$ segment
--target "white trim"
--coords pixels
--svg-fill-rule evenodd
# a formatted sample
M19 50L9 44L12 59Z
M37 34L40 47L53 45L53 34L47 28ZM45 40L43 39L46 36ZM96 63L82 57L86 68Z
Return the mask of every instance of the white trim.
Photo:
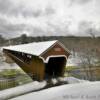
M71 53L62 43L57 40L56 40L54 44L52 45L46 50L39 55L41 56L47 52L52 48L58 43L68 54L69 52L69 56Z
M43 57L39 56L40 60L41 58L45 64L46 62L46 61Z
M53 56L48 56L45 61L47 64L49 60L49 59L55 57L65 57L67 61L67 57L64 55L51 55Z

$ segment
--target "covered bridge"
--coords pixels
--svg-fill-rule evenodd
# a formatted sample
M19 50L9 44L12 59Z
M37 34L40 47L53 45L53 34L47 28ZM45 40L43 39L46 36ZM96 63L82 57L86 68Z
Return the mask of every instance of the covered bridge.
M47 78L57 77L62 76L64 75L64 71L68 57L70 54L69 50L61 43L59 41L55 40L53 41L37 42L25 44L18 45L6 47L3 48L3 51L7 58L9 57L10 58L24 70L33 80L38 80L40 81Z

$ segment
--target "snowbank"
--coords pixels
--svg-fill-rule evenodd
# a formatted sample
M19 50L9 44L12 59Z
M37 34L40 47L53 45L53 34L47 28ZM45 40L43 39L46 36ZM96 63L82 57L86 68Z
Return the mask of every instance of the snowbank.
M6 100L10 98L15 97L19 95L25 94L33 91L38 90L46 86L47 82L46 84L46 81L40 82L35 81L35 82L30 83L20 86L13 88L1 91L0 92L0 100Z
M1 91L0 92L0 100L2 99L3 100L14 97L24 94L35 91L36 90L37 90L41 89L45 87L49 87L54 86L61 83L65 83L69 84L76 83L87 82L73 77L66 77L64 78L60 77L56 79L56 78L51 79L51 82L47 84L47 82L45 81L41 82L37 82L37 81L21 86L20 86L13 88Z
M68 82L68 84L79 83L88 82L88 80L83 80L73 77L67 77L63 78L63 81Z
M37 92L30 93L22 96L11 99L9 100L100 100L100 82L86 82L82 83L74 84L69 84L61 86L51 88Z

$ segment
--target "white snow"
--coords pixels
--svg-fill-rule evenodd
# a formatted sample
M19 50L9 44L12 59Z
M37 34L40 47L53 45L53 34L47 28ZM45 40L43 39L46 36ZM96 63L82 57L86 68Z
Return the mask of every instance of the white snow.
M52 41L48 41L42 42L36 42L25 44L17 45L13 46L3 47L5 49L12 50L20 52L24 52L25 53L34 55L38 56L50 47L55 43L58 41L56 40Z
M54 85L58 83L57 79L56 78L52 78L51 81L53 85L54 83Z
M0 100L3 99L1 100L6 100L6 99L18 96L24 94L37 90L44 88L47 84L47 82L46 81L40 82L34 81L34 82L26 84L27 85L24 85L13 88L1 91L0 92ZM64 77L60 77L58 78L52 78L51 81L53 85L55 85L59 82L62 82L71 84L76 83L81 83L86 82L88 81L78 79L73 77L68 77L62 78Z
M6 100L12 97L16 97L16 96L20 95L31 92L37 90L38 90L45 87L47 83L46 82L46 81L41 82L33 81L35 82L30 83L20 86L14 88L8 89L1 91L0 92L0 100Z
M37 92L35 92L23 95L24 96L20 96L9 100L100 100L100 82L83 82L85 83L70 84L65 85L51 88Z
M63 81L68 83L69 84L78 83L89 82L88 80L81 80L77 78L73 77L66 77L62 79L64 80Z
M37 90L44 88L47 84L47 82L46 81L40 82L34 81L34 82L26 84L27 85L24 85L13 88L1 91L0 92L0 100L2 99L3 100L14 97L24 94ZM76 83L85 82L87 81L83 81L79 79L72 77L68 77L62 78L64 77L58 77L60 78L55 78L51 79L52 84L55 85L59 82L64 82L65 83L66 82L71 84L72 83Z

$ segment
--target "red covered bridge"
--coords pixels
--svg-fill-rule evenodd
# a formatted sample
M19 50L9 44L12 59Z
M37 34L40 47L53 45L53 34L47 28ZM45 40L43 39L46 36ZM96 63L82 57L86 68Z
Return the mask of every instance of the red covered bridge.
M3 51L8 59L8 57L10 58L22 68L26 73L30 75L33 80L42 80L46 78L49 78L62 76L64 75L64 71L65 67L68 57L70 54L69 50L61 43L59 41L55 40L54 41L50 41L40 42L25 44L18 45L6 47L3 48Z

